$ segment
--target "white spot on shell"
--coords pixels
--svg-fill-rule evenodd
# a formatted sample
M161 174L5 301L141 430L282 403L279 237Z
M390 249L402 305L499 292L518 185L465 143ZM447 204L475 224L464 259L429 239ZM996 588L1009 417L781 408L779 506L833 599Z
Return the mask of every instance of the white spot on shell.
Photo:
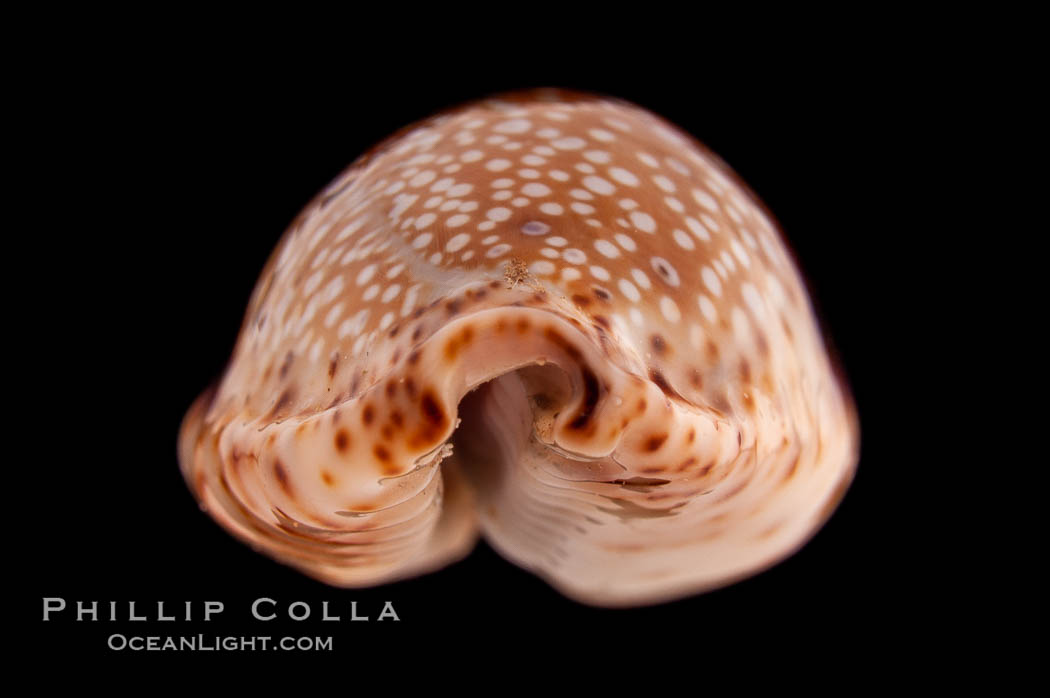
M539 236L547 234L551 229L549 225L540 221L527 221L521 228L522 233L529 236Z
M614 237L618 244L626 251L633 252L637 250L637 246L632 237L622 233L617 233Z
M600 195L610 195L615 192L615 186L603 178L596 175L588 176L583 179L583 185L588 189Z
M523 186L521 192L527 196L536 198L551 195L551 189L547 186L541 183L535 182L531 182Z
M604 239L600 239L594 242L595 249L604 256L610 258L615 258L620 256L620 251L616 246Z
M639 160L648 166L652 168L659 168L659 162L651 155L645 152L638 152L637 156Z
M633 225L640 230L647 233L654 233L656 228L655 220L648 214L644 212L635 210L628 214Z
M562 251L562 258L566 261L572 264L577 264L577 265L585 263L587 259L586 254L581 250L574 248L570 248Z
M710 268L710 267L704 266L701 272L701 277L705 285L711 292L714 296L719 297L721 294L721 283L716 273Z
M632 302L638 302L641 297L639 292L635 285L625 279L620 279L618 282L618 287L625 298L626 298Z
M577 150L582 148L586 145L586 141L584 139L577 137L567 137L552 141L551 145L560 150Z
M635 187L639 185L639 180L632 172L620 167L613 167L608 170L610 175L615 181L628 186Z
M664 317L669 323L676 324L681 320L681 314L675 302L669 296L663 296L660 301L660 308Z
M562 269L560 276L566 282L574 281L580 279L582 276L581 272L577 269L573 267L566 267Z
M377 268L377 264L370 264L361 270L358 274L355 281L357 286L363 286L369 282L375 273Z
M651 257L651 265L654 271L667 283L674 288L680 286L680 278L676 270L666 259L659 257Z
M603 281L608 281L611 277L609 273L605 268L596 265L589 268L592 275L596 278Z
M673 193L676 191L676 187L673 181L666 176L657 174L653 176L652 179L660 189L667 193Z
M464 247L469 243L471 236L465 232L452 237L446 244L445 249L449 253L456 252Z
M556 269L555 265L551 261L541 260L532 263L529 268L532 273L539 275L550 275L554 273Z
M694 199L703 207L712 212L718 212L719 208L717 202L711 195L704 191L699 189L693 189L692 192Z
M514 119L495 125L492 130L497 133L514 134L519 134L527 132L532 126L531 122L525 119Z

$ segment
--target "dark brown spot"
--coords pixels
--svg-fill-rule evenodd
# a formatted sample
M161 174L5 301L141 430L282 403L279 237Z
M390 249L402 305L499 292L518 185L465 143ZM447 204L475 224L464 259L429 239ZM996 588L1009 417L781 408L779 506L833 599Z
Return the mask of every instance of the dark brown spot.
M698 461L696 457L689 457L679 465L677 471L681 472L695 465Z
M647 402L644 398L640 398L636 406L636 411L640 414L644 413L647 407Z
M391 455L387 448L381 444L377 444L373 450L376 457L380 461L385 463L390 461Z
M606 330L611 330L611 324L610 320L606 317L602 315L596 315L592 318L599 326L595 328L599 331Z
M345 429L339 429L336 434L334 441L336 450L340 453L344 453L349 449L351 441L349 432Z
M544 336L552 343L560 348L574 360L578 361L582 359L582 354L575 346L552 327L547 327L544 331Z
M648 488L662 486L668 484L670 481L666 479L638 477L632 477L625 479L618 479L611 481L611 484L616 484L627 489L633 489L637 491L648 491Z
M275 460L273 468L274 474L279 484L286 494L290 496L292 495L290 485L286 471L281 461Z
M745 409L749 412L753 413L756 409L756 405L753 397L751 392L743 392L742 395L742 400L744 404Z
M582 372L584 395L581 407L570 423L569 428L576 430L581 430L586 427L593 414L599 398L599 382L596 376L588 369L584 368Z
M748 479L741 479L740 481L729 489L721 492L719 497L715 501L719 502L727 500L735 496L745 488L749 484L750 480Z
M724 414L728 414L731 408L725 391L720 391L712 398L712 406L720 412Z
M528 319L524 318L520 318L516 324L516 328L519 333L524 333L529 330L530 324Z
M645 450L652 452L658 450L666 441L668 437L667 433L650 436L645 443Z
M288 388L281 393L269 414L269 418L273 419L281 414L284 409L292 402L293 396L291 388Z
M649 466L638 469L640 472L648 474L662 473L667 469L662 466Z
M281 380L285 379L294 361L294 354L290 350L286 355L279 370L279 376Z
M362 415L362 420L363 424L367 426L371 424L374 420L375 416L375 412L374 408L370 403L364 407Z
M391 359L390 364L393 365L397 364L401 357L402 353L402 350L399 346L394 352Z
M650 339L650 343L653 350L657 355L664 355L667 350L667 344L660 334L653 334Z
M393 326L389 331L388 336L391 338L395 338L400 331L401 327L400 323Z
M395 428L400 428L404 425L404 420L403 416L400 411L394 410L390 416L391 422Z
M692 368L689 374L689 378L690 382L694 389L701 390L703 386L703 379L702 374L698 368Z
M444 347L444 355L446 360L450 362L454 360L458 354L460 347L460 340L456 337L451 337L446 343Z
M611 295L608 291L603 288L595 286L591 288L593 292L596 297L603 301L608 301L611 299Z
M768 340L764 332L759 329L756 333L756 342L760 355L767 358L769 354L769 347Z
M593 302L591 298L584 296L580 294L575 294L571 296L571 300L576 304L582 307L587 307Z
M687 443L691 443L695 440L696 432L694 427L690 427L690 428L687 434Z
M336 352L331 356L328 368L328 375L330 379L333 378L337 370L339 358L339 354Z
M446 422L446 416L441 406L432 390L427 390L423 395L421 401L421 408L424 416L433 426L444 426Z
M396 394L397 389L398 385L394 379L389 379L385 386L385 393L388 398L393 398Z
M324 483L329 486L334 486L335 481L331 473L326 470L322 469L320 473L321 478Z
M497 321L495 327L496 332L501 333L505 331L507 323L505 319L501 317Z
M414 330L411 337L413 342L417 342L422 335L423 331L423 325L417 325Z
M409 377L404 380L405 391L410 398L414 398L417 392L417 389L413 378Z
M554 406L554 400L548 395L544 393L537 393L531 396L537 408L541 410L547 410Z
M420 358L421 354L420 350L416 349L407 356L407 361L409 365L415 365Z
M711 471L716 462L712 461L701 468L697 473L701 476L706 476Z
M452 299L446 302L445 307L448 315L453 316L460 312L462 305L461 299Z
M661 372L651 368L650 373L650 378L653 382L655 384L669 397L683 402L687 402L684 397L679 394L668 382Z
M710 363L717 362L719 355L719 351L717 345L712 340L708 340L705 345L705 354Z
M751 384L751 368L749 362L744 358L740 363L739 369L741 381L745 384Z
M394 431L392 425L386 423L381 429L381 434L383 439L389 441L392 439Z

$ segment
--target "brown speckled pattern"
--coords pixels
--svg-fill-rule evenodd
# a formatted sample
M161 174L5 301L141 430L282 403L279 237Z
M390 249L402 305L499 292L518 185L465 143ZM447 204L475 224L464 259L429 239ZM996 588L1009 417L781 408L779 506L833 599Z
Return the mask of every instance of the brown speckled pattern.
M510 95L465 106L406 129L354 163L308 206L291 226L258 282L231 363L220 384L191 407L180 434L180 462L187 481L204 508L226 528L258 549L331 584L367 586L436 569L467 554L480 532L506 557L539 574L573 598L598 605L632 605L681 597L755 573L798 548L826 519L852 479L859 434L850 397L834 376L800 278L772 220L725 164L672 126L635 106L608 99L549 91Z

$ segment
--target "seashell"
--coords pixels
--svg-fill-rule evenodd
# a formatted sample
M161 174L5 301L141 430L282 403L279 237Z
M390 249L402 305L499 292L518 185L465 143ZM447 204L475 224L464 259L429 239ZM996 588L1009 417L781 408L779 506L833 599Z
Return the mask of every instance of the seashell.
M289 228L258 281L230 364L218 385L195 401L181 427L178 455L185 480L202 505L227 531L276 559L334 586L365 587L436 570L466 556L480 535L508 559L541 576L567 596L593 605L626 606L666 601L730 583L776 563L800 547L825 522L852 480L858 453L858 426L851 397L829 361L804 285L771 216L722 161L677 128L639 107L607 98L543 89L474 102L407 128L358 159L308 205Z

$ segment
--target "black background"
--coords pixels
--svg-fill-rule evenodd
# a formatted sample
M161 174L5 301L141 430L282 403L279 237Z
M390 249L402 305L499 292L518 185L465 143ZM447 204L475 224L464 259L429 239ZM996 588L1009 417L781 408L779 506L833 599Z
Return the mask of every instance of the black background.
M30 591L20 609L50 651L63 656L114 656L104 646L111 632L147 634L333 635L336 653L353 652L357 662L396 644L452 657L465 650L444 644L450 627L471 637L470 653L504 652L538 631L543 655L624 649L647 637L656 644L687 629L701 650L708 643L822 642L849 654L861 639L917 620L911 609L926 603L924 534L904 521L911 503L896 474L921 467L918 454L902 445L897 365L906 259L886 251L887 226L906 227L914 220L901 181L910 165L897 136L903 118L922 124L920 107L888 50L844 43L813 49L787 44L760 55L685 50L647 60L594 60L586 55L542 62L426 56L409 71L392 52L376 63L356 57L199 56L187 48L157 54L93 47L37 82L45 105L30 144L41 148L36 182L46 201L33 209L38 229L57 231L48 274L39 275L46 320L36 353L47 368L49 403L34 411L38 460L30 471L25 562ZM459 102L505 89L555 85L624 97L671 120L720 154L757 193L779 220L812 289L821 319L848 377L860 411L863 453L855 482L832 519L800 552L765 573L713 593L655 607L612 611L577 605L499 557L482 543L466 561L426 577L372 589L340 590L322 585L249 550L198 510L178 471L174 447L178 425L190 402L223 370L254 282L284 229L309 199L359 154L397 128ZM51 624L39 621L44 596L87 601L134 601L151 616L158 600L181 609L182 602L224 601L227 610L213 623L75 623L69 610ZM314 619L260 623L250 618L251 600L310 601ZM384 600L393 601L401 622L347 623L350 599L373 618ZM323 599L345 618L341 623L317 622Z

